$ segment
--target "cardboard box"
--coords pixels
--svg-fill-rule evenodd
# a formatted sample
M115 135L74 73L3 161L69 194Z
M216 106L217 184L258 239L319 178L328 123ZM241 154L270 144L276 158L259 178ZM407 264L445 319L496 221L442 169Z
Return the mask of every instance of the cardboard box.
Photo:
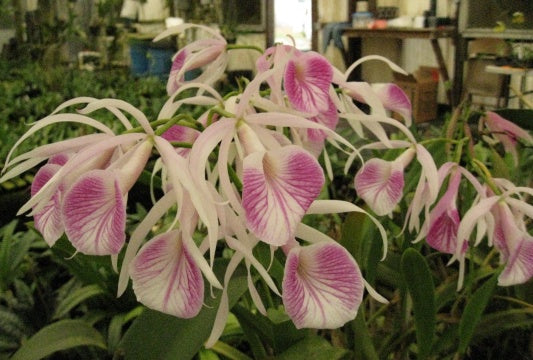
M436 119L437 115L437 95L439 75L438 68L435 67L421 66L413 74L405 75L398 73L394 73L394 82L401 88L402 88L411 101L413 112L413 119L415 123L420 123Z

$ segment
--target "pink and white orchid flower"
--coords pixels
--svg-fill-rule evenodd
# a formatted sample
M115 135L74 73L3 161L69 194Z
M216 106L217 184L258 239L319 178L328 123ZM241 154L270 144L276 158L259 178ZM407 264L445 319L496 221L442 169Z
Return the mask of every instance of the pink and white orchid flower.
M393 83L388 83L384 84L373 84L372 89L374 90L386 109L393 111L401 115L406 125L410 127L412 120L412 107L411 102L409 98L405 92L397 85Z
M493 179L494 184L498 185L502 194L480 198L478 202L465 213L458 229L458 246L455 256L460 262L464 262L464 257L458 249L462 249L462 242L468 241L473 230L477 225L478 231L476 245L483 235L488 235L489 245L494 245L501 255L501 262L506 264L504 269L499 278L499 285L506 286L523 283L529 280L533 275L533 239L526 229L524 218L533 219L533 207L522 199L514 197L523 194L533 195L533 189L515 186L507 180ZM491 189L488 194L495 194ZM458 287L462 286L461 280Z
M49 246L53 246L64 232L64 226L61 213L61 207L63 194L65 190L65 184L60 184L55 192L44 207L39 211L34 214L34 227L42 234L44 239ZM47 163L39 169L35 176L31 186L31 196L34 196L59 170L68 160L68 155L64 154L59 154L50 158Z
M265 151L257 137L247 125L243 124L240 128L242 142L248 154L243 161L243 180L242 203L246 216L248 227L261 240L272 245L280 246L285 244L294 237L296 227L311 204L320 193L325 180L321 166L313 156L299 147L292 145L282 147L268 151Z
M178 51L173 60L169 77L167 84L167 91L168 95L174 94L179 88L183 84L191 81L204 83L210 85L220 78L225 70L227 64L228 58L226 50L227 43L224 37L218 31L203 25L182 24L168 29L156 37L153 41L158 41L168 36L181 33L188 29L193 28L206 32L211 37L198 40L187 45ZM190 80L185 80L185 74L190 71L202 68L205 67L201 75L194 79Z
M201 270L190 253L187 243L182 240L182 233L178 230L174 230L155 237L144 245L130 265L129 272L138 301L151 308L162 312L182 318L190 318L196 316L202 307L204 296L204 284Z
M286 67L284 75L284 86L288 99L295 108L299 110L311 113L326 113L330 107L329 92L333 75L332 65L321 55L314 52L308 52L306 53L300 53L289 60Z
M75 248L80 252L91 255L98 255L117 254L125 242L126 208L125 199L127 194L136 181L144 168L152 150L152 142L148 140L142 142L131 149L115 162L105 169L96 169L83 174L69 187L64 196L62 207L62 216L65 227L65 233Z
M533 237L527 232L523 220L513 215L508 205L504 202L499 202L492 208L492 213L495 219L495 225L493 241L496 248L500 253L500 262L506 264L498 279L499 286L508 286L520 284L527 282L533 275Z
M329 329L338 328L356 317L357 311L361 303L364 291L364 281L358 266L353 258L344 247L334 242L325 242L304 246L295 245L288 251L283 282L283 291L282 296L285 309L297 328L310 328Z
M460 217L456 205L456 201L459 189L461 178L461 173L456 170L450 176L448 187L444 194L431 211L429 215L429 227L426 238L427 243L433 248L443 253L456 254L457 238L457 233L460 221ZM462 252L464 253L467 248L467 242L463 242L463 247Z
M386 161L379 158L373 158L366 162L356 175L354 182L355 188L358 194L370 207L377 215L383 216L391 213L397 205L403 196L404 176L404 169L411 161L415 153L414 149L410 148L403 153L403 154L393 161Z
M447 162L440 167L438 171L438 186L442 187L447 177L448 179L448 187L446 191L427 215L425 221L420 230L415 241L415 243L425 238L428 244L433 248L441 252L454 255L460 253L463 257L469 244L465 241L458 241L457 237L460 220L460 215L456 203L462 177L467 178L478 193L483 193L484 189L474 176L464 168L452 162ZM459 252L456 247L459 242L463 249Z
M523 129L511 121L505 119L495 112L487 111L483 119L488 129L495 138L502 143L505 151L511 153L516 163L518 160L518 155L516 147L519 138L528 143L533 143L533 136L530 135L528 131Z

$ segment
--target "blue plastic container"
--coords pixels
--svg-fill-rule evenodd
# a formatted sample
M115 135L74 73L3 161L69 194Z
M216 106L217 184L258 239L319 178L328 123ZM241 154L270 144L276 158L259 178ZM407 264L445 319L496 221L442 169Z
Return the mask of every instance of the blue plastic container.
M155 48L149 47L147 52L148 62L148 74L151 76L156 76L162 78L168 77L171 67L172 61L172 57L174 54L174 50L170 49L160 48Z
M148 54L149 46L147 42L139 41L132 41L129 43L130 51L130 57L131 61L130 68L132 75L137 76L143 76L148 74L149 67L149 63L147 55Z

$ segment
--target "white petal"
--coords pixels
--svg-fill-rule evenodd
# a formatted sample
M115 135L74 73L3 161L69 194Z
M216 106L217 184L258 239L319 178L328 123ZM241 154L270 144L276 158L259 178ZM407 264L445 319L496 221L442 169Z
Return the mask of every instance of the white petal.
M167 193L154 205L135 229L131 235L124 257L118 283L117 296L121 296L124 291L126 290L128 282L128 269L130 264L141 245L143 241L150 232L155 224L159 221L175 202L174 190Z
M133 288L138 300L145 305L153 309L182 318L190 318L196 316L202 307L204 295L204 285L201 271L192 258L187 248L181 240L179 231L175 230L158 236L148 242L143 247L130 265L130 275L132 279Z
M386 215L392 212L403 196L403 188L404 184L403 167L400 162L390 162L377 158L373 158L366 162L355 177L355 188L358 194L372 209L378 216Z
M77 250L85 254L94 255L118 254L125 241L125 231L126 211L122 193L119 186L117 177L112 172L104 170L93 170L80 177L69 189L65 195L62 210L63 219L67 236Z
M287 312L297 328L336 328L355 318L357 311L362 299L364 288L363 280L357 263L343 247L336 243L327 242L303 247L295 247L290 251L286 262L283 283L283 302Z
M530 236L524 235L514 250L510 255L506 265L503 271L498 278L498 285L503 286L507 286L521 284L527 282L533 275L533 238Z
M243 164L243 204L246 214L247 225L258 238L272 245L282 245L294 237L296 227L312 202L319 194L324 183L324 176L321 168L316 159L311 155L297 146L288 146L283 148L263 153L253 153L245 158Z
M39 211L34 214L34 218L35 228L42 234L44 239L49 246L53 246L56 241L60 238L64 231L63 221L61 215L61 199L63 187L59 186L46 205ZM32 195L38 192L60 168L60 166L55 164L47 164L40 168L35 177L31 187L31 191Z

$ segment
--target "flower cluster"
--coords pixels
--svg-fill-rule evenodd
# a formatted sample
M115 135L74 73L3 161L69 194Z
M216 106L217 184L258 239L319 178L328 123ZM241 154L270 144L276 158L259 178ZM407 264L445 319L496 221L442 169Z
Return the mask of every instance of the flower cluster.
M379 301L387 302L366 283L353 256L335 240L302 221L305 215L366 211L352 202L321 197L325 183L332 177L327 148L346 156L345 172L350 174L355 159L361 162L353 182L358 195L377 216L392 215L404 196L404 172L415 160L421 165L417 184L405 218L405 228L437 250L464 264L469 244L478 245L486 234L506 265L500 277L500 285L522 284L533 275L533 240L526 228L526 218L533 218L533 207L523 198L533 191L490 176L481 163L477 164L484 182L455 160L437 166L426 146L411 133L411 102L397 85L348 81L349 73L364 60L381 59L397 71L403 71L385 59L377 57L362 58L342 74L317 52L301 52L292 46L278 45L265 50L257 60L256 76L235 92L222 96L212 87L224 72L229 54L234 50L215 30L202 26L187 24L167 30L155 40L200 27L208 36L183 47L175 56L167 86L169 97L156 120L150 122L138 109L123 101L111 99L76 98L63 104L49 116L36 122L11 150L0 183L42 163L31 189L31 199L20 209L20 213L31 211L37 228L51 247L64 233L78 252L92 255L110 255L116 264L121 250L125 253L120 264L119 295L123 293L131 279L136 298L148 307L183 318L196 317L204 302L204 279L212 287L222 289L220 306L208 346L220 336L228 314L227 284L241 261L248 271L250 294L258 311L267 313L251 274L258 273L273 292L281 297L287 314L298 328L336 328L355 318L365 289ZM154 164L153 173L161 172L163 193L126 242L126 206L128 193L148 164ZM42 146L15 157L13 153L21 142L45 126L66 121L92 126L98 132ZM283 284L276 284L266 267L254 257L254 248L261 242L286 255ZM489 112L485 124L511 152L518 137L531 142L530 135ZM233 251L223 279L218 279L213 270L216 249L223 244ZM112 113L125 129L119 135L88 115L102 108ZM459 186L471 186L478 194L470 209L461 217L457 204ZM160 218L175 210L175 219L164 232L146 241ZM368 143L357 148L336 131L342 124ZM375 157L365 161L365 153L391 149L400 155L390 161ZM388 233L372 214L366 213L380 231L386 256ZM184 105L194 105L206 110L196 119L183 110ZM186 73L194 69L204 69L196 79L186 80ZM76 113L64 112L68 107L82 106ZM476 240L468 241L475 227ZM391 117L391 111L399 115L403 121ZM391 127L398 136L390 137Z

